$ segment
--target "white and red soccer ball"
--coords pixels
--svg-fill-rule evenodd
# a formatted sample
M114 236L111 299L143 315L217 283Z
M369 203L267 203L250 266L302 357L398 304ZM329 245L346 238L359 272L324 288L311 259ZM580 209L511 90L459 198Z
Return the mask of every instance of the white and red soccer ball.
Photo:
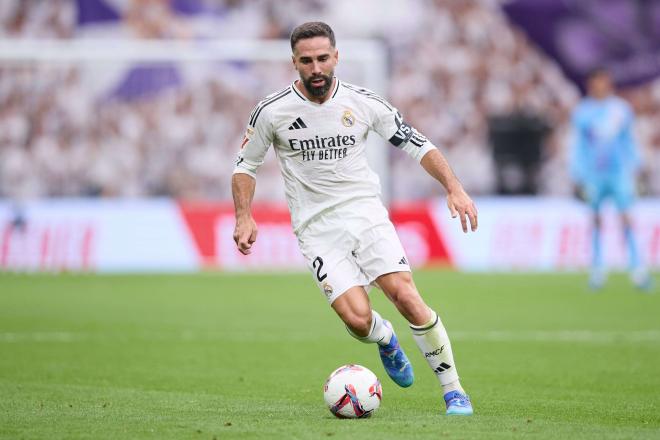
M324 386L324 400L331 412L338 418L363 418L370 417L380 405L382 398L382 387L376 375L368 369L359 365L349 364L340 367L331 373Z

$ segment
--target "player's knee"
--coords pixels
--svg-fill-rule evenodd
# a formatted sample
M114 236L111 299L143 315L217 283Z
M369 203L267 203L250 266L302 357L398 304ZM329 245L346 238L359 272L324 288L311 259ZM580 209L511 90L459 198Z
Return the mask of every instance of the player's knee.
M593 227L596 229L600 229L601 225L601 217L599 214L595 214L593 217Z
M369 333L371 324L372 314L371 306L367 295L363 288L352 288L342 294L332 303L332 307L351 332L360 337L364 337Z
M629 215L625 213L624 213L622 214L621 215L622 225L624 228L625 229L630 228L632 227L632 223L631 219Z

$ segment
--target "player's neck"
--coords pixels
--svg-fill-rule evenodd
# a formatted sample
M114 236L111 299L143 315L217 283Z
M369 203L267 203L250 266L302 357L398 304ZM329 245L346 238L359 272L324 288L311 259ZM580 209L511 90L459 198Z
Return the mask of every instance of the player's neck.
M304 85L301 80L295 80L294 86L310 101L318 104L322 104L327 101L330 97L332 92L335 88L336 82L337 81L336 77L333 77L331 85L327 92L321 96L317 96L311 95Z
M599 94L594 93L589 95L591 96L590 97L595 100L599 102L601 102L605 101L609 99L613 96L613 93L597 93Z

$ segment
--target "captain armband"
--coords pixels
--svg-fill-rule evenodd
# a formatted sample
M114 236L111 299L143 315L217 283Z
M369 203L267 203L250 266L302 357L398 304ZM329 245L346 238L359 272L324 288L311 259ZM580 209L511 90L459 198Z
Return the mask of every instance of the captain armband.
M422 135L415 129L404 121L400 113L397 112L394 119L397 126L397 130L389 140L391 144L398 148L402 148L409 142L415 146L420 148L427 142L427 138Z

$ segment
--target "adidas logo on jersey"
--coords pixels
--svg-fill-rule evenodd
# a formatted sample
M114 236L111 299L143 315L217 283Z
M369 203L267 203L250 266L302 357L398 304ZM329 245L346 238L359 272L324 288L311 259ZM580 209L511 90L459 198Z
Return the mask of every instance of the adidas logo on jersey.
M307 128L307 127L303 120L299 117L288 127L288 130L294 130L298 129Z

